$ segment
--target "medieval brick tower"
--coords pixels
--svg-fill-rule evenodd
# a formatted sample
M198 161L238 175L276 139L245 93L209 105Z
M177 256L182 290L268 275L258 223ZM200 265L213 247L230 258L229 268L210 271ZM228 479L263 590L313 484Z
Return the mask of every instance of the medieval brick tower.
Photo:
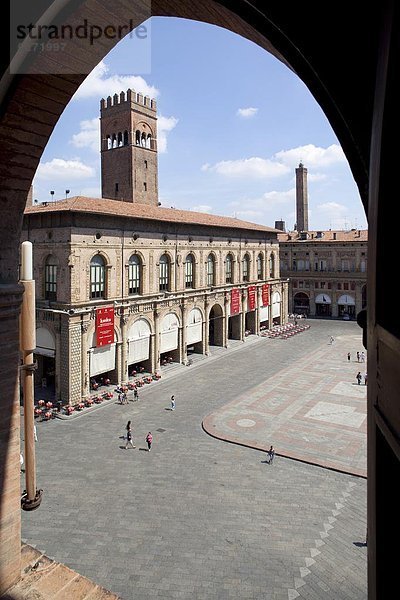
M102 197L129 202L158 206L158 171L157 154L156 101L130 89L100 102L101 160Z
M308 199L307 176L307 170L300 161L298 169L296 168L296 228L297 232L308 231Z

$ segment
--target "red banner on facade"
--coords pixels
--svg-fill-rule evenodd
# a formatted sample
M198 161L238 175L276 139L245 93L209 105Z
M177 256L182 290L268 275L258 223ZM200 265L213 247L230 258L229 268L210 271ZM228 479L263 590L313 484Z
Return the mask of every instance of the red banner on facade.
M100 308L96 309L96 343L97 347L99 347L111 344L114 342L114 307L108 307L106 308Z
M231 290L230 314L231 316L239 313L240 311L240 290L236 288Z
M247 311L252 311L255 309L256 303L256 286L249 286L248 288Z
M269 306L270 302L270 300L269 295L270 297L269 290L269 284L263 284L262 289L262 305L265 306Z

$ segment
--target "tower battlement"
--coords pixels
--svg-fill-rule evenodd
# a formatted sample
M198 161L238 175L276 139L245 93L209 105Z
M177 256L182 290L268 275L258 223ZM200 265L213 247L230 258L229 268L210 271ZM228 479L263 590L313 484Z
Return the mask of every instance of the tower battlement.
M118 95L117 93L112 96L109 96L100 100L100 109L102 113L110 110L114 111L119 108L126 110L126 105L129 104L132 109L137 105L141 109L145 108L156 113L157 107L156 100L151 98L148 96L136 91L132 89L128 89L126 92L122 91Z

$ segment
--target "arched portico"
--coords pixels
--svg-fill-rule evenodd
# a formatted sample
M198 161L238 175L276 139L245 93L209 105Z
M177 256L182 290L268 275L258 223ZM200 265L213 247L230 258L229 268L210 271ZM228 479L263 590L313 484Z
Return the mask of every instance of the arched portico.
M352 295L344 294L339 297L337 301L338 307L338 317L343 317L347 314L349 318L353 319L356 317L355 304L355 299Z
M384 596L384 586L395 589L396 567L385 540L393 533L398 508L390 488L391 482L399 477L399 430L398 383L391 365L398 363L399 326L390 319L395 310L388 310L388 280L375 268L382 257L395 255L394 236L387 236L387 222L398 222L398 208L391 201L397 178L392 148L395 144L397 108L398 15L392 2L374 3L366 10L349 6L342 10L331 11L327 20L324 4L314 5L312 21L301 3L285 6L271 3L261 9L248 2L239 2L229 9L221 2L206 1L196 4L186 1L161 0L153 4L153 14L196 19L223 26L252 40L291 66L309 88L327 116L346 154L366 209L369 192L370 257L368 297L369 373L369 498L370 524L368 546L370 599ZM8 501L1 515L0 526L4 534L0 555L7 558L0 591L7 589L20 575L20 540L15 540L12 531L19 531L19 487L13 477L4 476L19 471L16 439L20 434L12 418L17 399L18 349L18 319L22 288L17 283L18 252L21 216L31 181L48 138L63 109L87 74L116 43L117 38L104 36L100 42L83 49L81 40L68 41L66 50L50 61L55 70L48 76L47 57L40 55L16 78L6 62L1 84L0 140L2 171L0 189L2 207L0 273L0 350L4 370L1 404L5 417L1 423L2 457L0 489ZM92 5L90 1L56 3L49 1L43 5L43 11L50 7L55 22L63 11L60 23L91 21ZM114 2L112 11L119 23L131 21L133 28L149 17L132 3ZM378 368L386 386L378 388L375 375ZM335 45L334 56L330 50L339 30L342 42ZM105 8L98 16L100 22L108 22ZM71 74L71 64L76 68L80 75ZM317 32L315 22L322 24ZM386 410L378 410L381 403Z
M223 309L220 304L214 304L211 308L209 312L208 319L208 338L209 346L224 346L224 314Z
M293 312L296 314L300 314L309 315L310 311L310 301L309 296L303 292L299 292L294 295L293 302L294 300Z
M315 298L315 308L316 306L315 312L316 316L323 317L332 317L332 301L329 295L325 293L320 293Z
M140 366L144 367L146 371L151 372L155 370L152 367L152 343L151 326L147 319L143 318L139 318L130 325L127 336L128 350L127 356L128 368L128 374L131 375L133 371L139 372L136 367Z

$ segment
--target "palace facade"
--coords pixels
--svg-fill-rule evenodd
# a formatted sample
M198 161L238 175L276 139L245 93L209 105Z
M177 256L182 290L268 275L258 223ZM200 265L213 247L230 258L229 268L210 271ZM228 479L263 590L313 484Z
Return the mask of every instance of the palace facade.
M33 242L37 315L37 344L35 355L38 365L37 380L45 386L54 386L55 399L73 405L90 394L93 383L108 379L114 384L127 382L133 370L140 368L150 373L162 372L163 365L173 362L185 364L192 353L209 354L214 346L228 347L231 339L245 341L248 335L259 335L260 330L286 321L288 312L288 281L280 277L278 229L231 218L162 207L158 203L156 113L155 101L130 91L101 101L102 179L103 198L74 197L67 200L26 206L22 239Z
M307 170L301 162L296 170L296 210L297 222L294 231L287 232L283 231L278 234L280 249L280 271L282 276L289 278L289 313L314 317L355 319L357 314L366 306L367 262L368 231L359 229L312 231L308 230L308 207ZM276 221L275 226L284 230L284 223Z

